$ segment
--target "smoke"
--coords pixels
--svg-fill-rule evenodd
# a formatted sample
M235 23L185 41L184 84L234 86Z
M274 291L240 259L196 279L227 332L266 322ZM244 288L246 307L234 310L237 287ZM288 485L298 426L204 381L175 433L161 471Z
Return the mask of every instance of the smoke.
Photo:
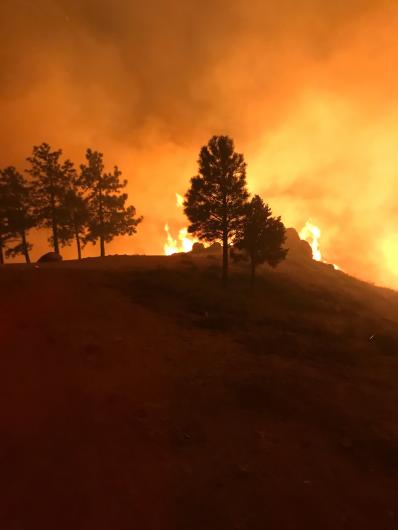
M396 64L398 53L398 10L392 1L371 0L314 0L266 2L258 0L147 1L129 0L2 0L0 7L0 109L2 120L0 132L0 165L15 164L22 169L33 145L45 140L79 163L87 146L102 150L110 167L117 162L128 179L130 200L146 218L137 237L114 241L109 252L162 252L166 220L174 232L186 222L175 204L175 192L184 193L194 172L200 146L214 133L226 133L234 137L237 148L246 155L250 189L262 195L287 224L301 228L309 217L322 229L321 248L323 255L349 272L375 282L398 286L397 195L398 151L395 146L398 111L398 78ZM36 255L46 248L45 236L32 235ZM86 249L91 256L97 249ZM71 248L64 255L74 255Z

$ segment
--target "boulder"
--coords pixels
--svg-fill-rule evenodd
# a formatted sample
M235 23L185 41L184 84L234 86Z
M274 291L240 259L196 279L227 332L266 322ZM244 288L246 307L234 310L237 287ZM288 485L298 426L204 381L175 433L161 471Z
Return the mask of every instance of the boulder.
M296 258L308 260L312 260L312 250L310 244L306 241L300 239L298 232L293 228L288 228L286 231L286 240L284 246L289 250L287 258Z
M61 255L57 253L53 252L50 252L45 254L39 258L38 263L55 262L61 262L63 259Z

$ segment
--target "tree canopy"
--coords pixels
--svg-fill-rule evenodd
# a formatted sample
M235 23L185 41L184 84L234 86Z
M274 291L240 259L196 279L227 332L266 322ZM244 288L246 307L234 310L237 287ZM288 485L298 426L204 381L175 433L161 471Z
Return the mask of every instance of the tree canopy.
M26 262L30 263L29 251L31 247L27 240L27 232L35 225L36 221L33 214L31 198L31 188L27 183L23 175L18 172L15 167L10 166L0 171L0 216L1 258L4 262L3 250L6 246L5 256L12 257L22 254L25 258Z
M143 217L136 217L136 209L132 206L126 206L128 195L120 191L127 185L127 180L121 180L121 172L116 165L112 172L104 172L103 153L89 149L86 153L86 164L81 165L81 174L79 183L86 195L89 214L85 242L95 243L100 240L100 255L105 257L105 243L110 242L115 236L124 235L132 235L136 232L138 224L142 221Z
M77 255L79 261L82 257L82 246L84 243L84 238L89 220L88 202L77 183L77 180L74 179L65 194L64 199L64 215L63 222L60 229L60 240L63 245L70 245L73 239L76 243Z
M32 155L26 159L30 163L25 171L30 175L26 178L13 167L8 167L0 171L0 265L5 262L5 256L12 257L22 253L29 262L29 251L32 247L27 240L27 235L30 228L42 228L50 230L49 242L53 247L55 253L59 255L61 246L69 245L75 240L78 256L81 260L82 248L88 241L94 244L100 239L101 256L105 256L105 243L120 235L133 235L143 218L136 216L135 207L126 205L128 195L122 191L128 182L121 179L121 172L116 165L111 172L105 172L102 153L90 149L86 150L86 163L81 165L81 173L77 172L71 160L62 158L62 149L53 150L47 142L33 147Z
M249 196L246 181L246 165L243 155L235 151L233 140L227 136L213 136L205 146L201 149L198 162L199 166L198 174L191 179L191 186L185 196L184 211L190 222L188 231L202 240L209 242L220 241L223 246L223 282L227 283L228 273L228 246L233 243L241 227L245 212L245 205Z
M75 168L70 160L61 161L62 150L52 150L49 144L43 143L39 146L34 146L32 155L27 159L30 164L30 168L26 171L32 176L32 188L35 211L36 218L39 226L51 229L51 234L50 241L54 248L54 252L59 253L60 242L59 239L59 231L63 221L66 217L64 201L66 192L69 189L71 180L75 177Z
M245 207L245 215L244 220L236 240L236 248L242 250L251 263L251 273L252 281L254 281L256 268L259 264L266 263L275 268L279 263L285 259L288 251L282 246L285 241L285 228L280 217L273 217L271 208L265 203L260 196L255 195Z

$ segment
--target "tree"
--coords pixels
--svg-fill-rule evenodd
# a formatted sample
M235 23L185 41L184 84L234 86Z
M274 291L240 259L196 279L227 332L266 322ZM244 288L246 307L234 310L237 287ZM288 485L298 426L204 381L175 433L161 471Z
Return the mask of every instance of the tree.
M220 241L223 247L223 282L225 286L228 278L228 267L229 245L233 243L244 216L244 206L249 196L246 181L246 165L243 155L235 152L233 140L227 136L213 136L205 146L201 149L198 162L199 166L199 174L191 179L191 186L185 196L184 211L190 222L188 231L202 240L209 242Z
M6 191L5 182L0 178L0 264L4 264L4 248L5 244L8 234L7 220L6 213Z
M84 237L89 218L88 204L87 200L84 196L81 188L79 185L79 179L76 174L70 176L70 182L69 187L65 193L62 212L62 217L59 230L59 239L62 245L70 245L73 239L76 243L78 260L81 260L82 256L81 250L84 243Z
M32 187L35 204L35 212L39 226L51 229L52 234L49 240L53 247L55 252L59 254L59 232L61 224L66 218L64 201L65 195L70 187L70 184L76 173L73 165L70 160L61 161L62 150L52 151L50 145L43 143L39 146L34 146L32 156L27 159L32 166L27 171L32 177Z
M137 225L142 221L143 217L136 217L136 211L134 207L125 205L128 197L127 193L121 193L121 189L127 185L127 180L120 181L121 171L115 166L113 172L108 173L104 172L103 154L99 152L88 149L86 153L87 163L82 165L79 183L87 194L87 200L89 215L86 235L83 241L95 243L100 240L100 256L105 257L105 243L110 242L115 236L124 235L133 235L137 230Z
M285 240L285 228L280 217L272 217L272 212L270 207L264 203L260 196L255 195L245 207L246 212L243 225L236 242L236 248L242 250L251 263L251 280L253 285L255 278L256 268L259 264L266 263L275 268L279 263L285 259L288 251L282 247Z
M1 208L3 221L5 228L7 250L6 251L6 257L15 256L20 254L24 255L26 262L30 263L29 251L32 247L27 240L27 233L35 224L35 219L32 211L31 190L23 176L17 171L15 167L10 166L0 171L0 188L2 192ZM14 245L9 247L10 243Z

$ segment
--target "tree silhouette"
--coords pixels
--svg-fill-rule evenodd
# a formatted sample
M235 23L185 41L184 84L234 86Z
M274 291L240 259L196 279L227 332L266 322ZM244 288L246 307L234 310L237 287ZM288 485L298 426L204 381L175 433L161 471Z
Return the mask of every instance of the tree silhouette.
M87 201L79 191L77 188L71 188L66 193L64 202L67 218L61 230L61 240L63 244L69 244L72 238L75 239L78 259L82 260L82 255L81 251L84 240L85 229L89 219L89 214Z
M199 166L199 174L191 179L191 186L185 196L184 211L190 221L189 232L194 234L201 240L210 242L219 241L223 244L223 282L225 286L228 278L228 247L232 244L241 225L244 215L244 206L249 196L246 186L246 165L243 155L235 152L233 140L227 136L213 136L206 145L201 148L198 162Z
M242 250L251 263L251 280L253 285L255 278L256 268L259 264L266 263L275 268L279 263L285 259L288 251L282 247L285 240L285 229L280 217L272 217L272 212L269 206L263 202L260 196L255 195L245 207L246 212L243 225L238 235L235 247Z
M84 244L84 238L85 232L89 219L88 201L84 196L83 192L79 184L79 179L76 173L70 174L69 186L65 193L63 200L63 208L61 212L62 217L59 229L59 239L63 245L70 245L73 240L75 241L77 250L77 256L80 261L82 257L82 244Z
M4 249L7 238L9 236L8 231L8 224L6 210L6 184L3 178L0 178L0 264L4 264L5 260L4 259Z
M43 143L39 146L34 146L32 156L27 159L32 166L26 171L32 176L32 187L35 206L35 212L39 226L51 229L52 234L49 240L53 247L55 252L59 254L59 230L62 223L66 218L64 203L65 195L70 186L71 181L75 175L75 170L71 161L67 160L62 163L60 159L62 154L62 150L52 151L50 145Z
M0 187L2 198L0 207L2 214L4 233L6 236L6 257L15 256L20 254L24 255L26 262L30 263L29 251L32 247L27 240L27 233L35 224L35 219L32 212L31 189L22 175L17 171L15 167L10 166L0 171Z
M88 149L86 153L87 163L81 166L81 176L78 182L86 192L89 214L87 232L83 241L95 243L100 240L100 257L105 256L105 243L110 241L117 235L132 235L136 232L138 224L142 221L142 217L136 217L136 209L132 206L126 207L127 194L119 192L128 184L126 180L120 181L121 173L117 166L111 173L104 172L103 154L99 152Z

